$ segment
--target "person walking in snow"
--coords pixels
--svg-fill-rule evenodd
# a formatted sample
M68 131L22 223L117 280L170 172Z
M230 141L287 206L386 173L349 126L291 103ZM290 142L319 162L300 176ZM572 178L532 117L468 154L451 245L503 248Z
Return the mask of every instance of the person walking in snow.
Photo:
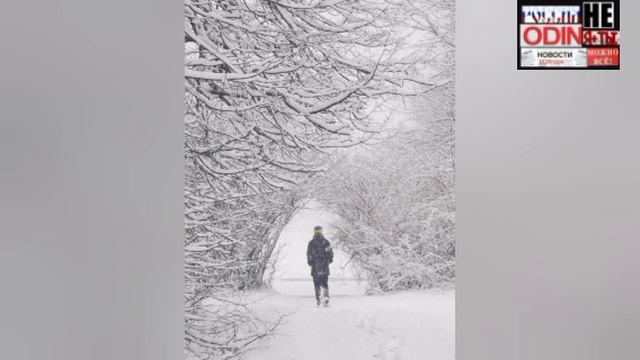
M311 275L313 279L316 301L318 307L322 303L325 307L329 305L329 300L328 277L330 273L329 266L333 260L333 251L330 243L324 236L322 232L323 230L321 226L316 226L314 229L314 234L312 240L309 241L307 249L307 262L311 269ZM324 294L321 293L324 289Z

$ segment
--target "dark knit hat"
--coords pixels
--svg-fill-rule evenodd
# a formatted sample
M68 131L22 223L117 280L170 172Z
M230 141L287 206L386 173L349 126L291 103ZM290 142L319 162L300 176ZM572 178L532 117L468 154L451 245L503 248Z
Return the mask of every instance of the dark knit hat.
M324 229L320 226L315 226L314 229L314 231L321 231Z

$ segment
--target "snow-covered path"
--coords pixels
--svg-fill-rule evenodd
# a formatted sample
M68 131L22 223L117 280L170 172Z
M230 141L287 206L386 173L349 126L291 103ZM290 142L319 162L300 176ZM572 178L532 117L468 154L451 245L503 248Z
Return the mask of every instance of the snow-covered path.
M333 296L331 306L327 308L316 308L314 297L284 295L273 292L261 294L262 300L254 304L256 312L264 316L273 318L278 313L290 313L278 328L275 336L263 339L257 346L261 347L247 354L247 360L450 360L454 360L454 291L412 291L380 296Z
M280 314L288 314L274 336L261 339L255 346L260 348L247 353L246 360L454 360L454 302L454 291L411 291L385 295L365 296L366 280L357 281L356 270L349 261L349 256L334 245L334 259L329 280L331 306L327 308L316 308L313 287L305 256L307 242L311 239L314 225L322 225L329 240L333 240L335 216L321 208L317 202L311 201L306 208L299 211L281 233L272 286L273 290L256 293L251 306L254 312L263 319L276 320Z

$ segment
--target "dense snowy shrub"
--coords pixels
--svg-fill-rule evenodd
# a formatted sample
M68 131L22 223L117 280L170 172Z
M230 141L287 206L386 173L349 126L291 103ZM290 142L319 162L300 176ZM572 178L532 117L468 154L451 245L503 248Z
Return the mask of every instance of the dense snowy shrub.
M325 183L329 191L324 192L323 201L334 209L341 219L338 225L338 239L343 247L352 253L353 259L365 272L372 286L372 291L386 291L417 288L448 287L452 285L455 277L454 216L454 180L453 158L454 146L452 113L447 117L433 117L447 115L440 110L453 107L451 89L447 87L438 93L437 109L431 112L427 101L413 111L416 126L382 143L366 147L367 150L340 160Z

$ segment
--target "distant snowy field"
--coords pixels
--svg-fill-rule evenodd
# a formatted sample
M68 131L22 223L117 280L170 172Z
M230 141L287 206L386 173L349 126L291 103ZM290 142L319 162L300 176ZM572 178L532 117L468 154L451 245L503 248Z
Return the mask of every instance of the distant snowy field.
M333 239L334 229L333 230L334 215L320 208L318 202L310 201L306 207L297 212L281 233L276 251L275 268L272 288L278 292L289 295L308 295L313 294L313 285L309 267L306 262L306 251L307 245L313 234L313 227L317 225L323 226L325 236L331 241L334 248L334 261L330 267L331 275L329 281L330 292L332 296L339 295L363 295L366 290L366 280L358 281L355 268L349 261L349 255L339 249Z

